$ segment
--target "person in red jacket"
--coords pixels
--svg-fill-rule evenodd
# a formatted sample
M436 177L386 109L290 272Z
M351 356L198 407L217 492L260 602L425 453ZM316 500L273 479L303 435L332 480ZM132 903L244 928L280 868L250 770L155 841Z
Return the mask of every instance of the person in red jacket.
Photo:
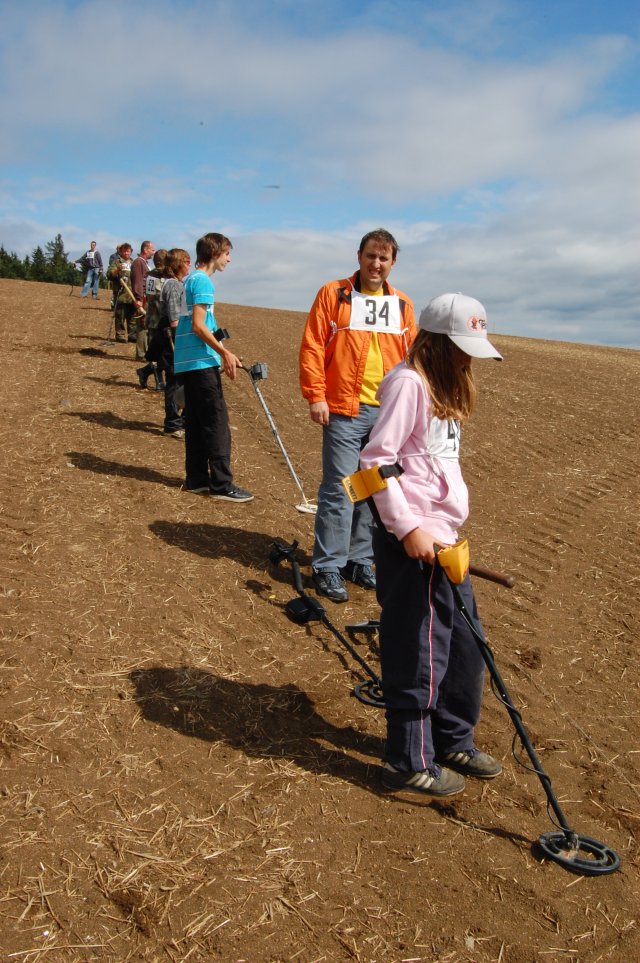
M311 421L323 427L322 478L319 490L312 561L314 584L318 593L336 602L348 601L347 580L368 589L375 588L372 543L373 520L366 501L353 505L344 491L341 479L357 470L361 451L377 418L379 407L376 393L383 376L405 357L416 333L413 303L405 294L389 285L387 279L396 261L399 244L387 230L379 228L362 237L357 254L359 269L352 277L331 282L320 289L309 314L300 349L299 366L302 394L309 404Z

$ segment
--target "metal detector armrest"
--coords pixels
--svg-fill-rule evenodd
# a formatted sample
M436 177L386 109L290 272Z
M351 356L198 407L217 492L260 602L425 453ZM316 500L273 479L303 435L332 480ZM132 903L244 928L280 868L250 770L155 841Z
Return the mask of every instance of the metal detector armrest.
M456 584L461 584L469 572L470 557L468 539L463 539L451 546L436 549L436 556L439 563L445 571L450 581Z
M403 470L399 463L391 465L382 465L360 470L342 479L342 484L351 502L355 503L368 498L387 487L387 478L392 477L398 477L403 474Z

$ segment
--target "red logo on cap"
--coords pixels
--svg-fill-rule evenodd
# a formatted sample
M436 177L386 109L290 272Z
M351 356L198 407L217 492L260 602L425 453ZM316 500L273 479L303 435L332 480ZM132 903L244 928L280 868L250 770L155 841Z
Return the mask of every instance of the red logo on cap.
M472 316L467 320L467 326L472 332L477 333L486 329L486 320Z

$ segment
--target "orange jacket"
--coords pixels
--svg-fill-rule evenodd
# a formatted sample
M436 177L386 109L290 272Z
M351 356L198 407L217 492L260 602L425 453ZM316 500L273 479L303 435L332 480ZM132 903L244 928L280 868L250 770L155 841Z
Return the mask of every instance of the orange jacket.
M355 417L359 411L359 400L371 337L371 332L349 329L352 288L359 290L359 271L350 278L331 282L320 289L313 304L305 327L299 355L299 374L302 393L309 404L326 401L332 413ZM391 287L385 282L384 293L399 296L404 328L403 335L378 333L385 374L403 359L415 337L416 331L413 303L403 292Z

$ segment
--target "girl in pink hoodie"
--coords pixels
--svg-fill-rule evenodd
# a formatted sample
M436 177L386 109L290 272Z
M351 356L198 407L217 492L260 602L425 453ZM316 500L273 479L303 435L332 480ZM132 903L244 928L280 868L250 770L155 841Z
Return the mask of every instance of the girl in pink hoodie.
M387 789L405 789L436 796L451 795L464 789L464 775L490 779L502 772L500 762L474 747L474 730L480 715L484 665L480 650L455 605L450 584L443 569L436 563L434 547L454 544L468 513L468 494L459 465L460 425L473 411L476 395L471 358L502 358L487 338L485 310L480 302L461 294L445 294L433 299L421 313L417 337L407 357L384 378L379 389L380 413L360 460L361 468L400 465L401 475L388 478L387 487L373 496L378 522L374 537L378 600L381 606L380 642L383 691L386 705L387 733L382 780ZM469 576L459 587L467 607L478 618Z

